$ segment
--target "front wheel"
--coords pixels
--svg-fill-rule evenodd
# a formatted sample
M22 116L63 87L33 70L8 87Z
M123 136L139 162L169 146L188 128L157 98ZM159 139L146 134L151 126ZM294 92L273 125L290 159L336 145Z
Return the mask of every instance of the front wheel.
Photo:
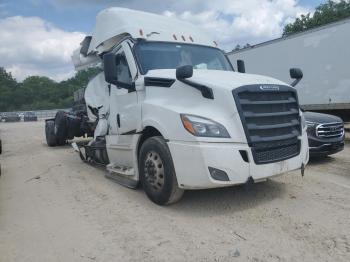
M139 165L140 179L146 194L150 200L159 205L166 205L174 203L180 200L185 190L179 188L171 155L165 140L159 136L148 138L141 147L139 158Z

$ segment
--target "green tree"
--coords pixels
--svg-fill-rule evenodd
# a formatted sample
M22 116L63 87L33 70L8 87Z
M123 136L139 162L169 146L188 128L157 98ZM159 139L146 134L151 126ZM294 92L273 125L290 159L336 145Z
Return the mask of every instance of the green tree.
M10 108L10 109L14 107L13 104L13 99L14 99L13 95L16 91L18 85L16 81L12 76L11 73L7 73L5 69L0 67L0 111L5 111Z
M0 67L0 111L33 110L63 108L71 107L73 103L73 92L83 87L86 87L90 79L100 72L100 69L93 68L83 71L77 72L74 77L64 81L56 82L47 77L37 76L31 76L26 78L23 82L19 83L5 69Z
M305 15L302 15L298 18L292 23L288 24L284 27L283 36L285 36L300 32L301 32L333 22L335 22L350 17L350 0L343 0L335 2L335 1L328 0L326 3L319 5L316 9L314 14L312 15L309 13Z

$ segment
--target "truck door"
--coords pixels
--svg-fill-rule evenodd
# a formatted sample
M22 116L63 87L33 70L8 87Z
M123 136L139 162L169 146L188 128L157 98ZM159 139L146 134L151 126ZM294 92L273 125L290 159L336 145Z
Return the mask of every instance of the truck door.
M138 104L138 100L137 93L135 89L126 89L120 86L121 87L117 87L116 97L118 134L123 135L135 133L139 120L141 116L141 108ZM120 74L119 75L119 80L125 83L132 84L136 76L135 68L136 68L132 53L131 54L130 46L124 42L121 49L118 53L120 58L119 65Z
M110 98L110 114L109 119L110 125L109 136L107 140L109 149L116 153L110 156L112 163L119 165L128 166L132 165L132 141L141 118L141 108L138 102L137 93L135 89L127 89L124 85L119 86L111 85ZM125 41L116 52L116 59L118 74L118 81L129 85L133 83L136 77L137 70L130 47Z

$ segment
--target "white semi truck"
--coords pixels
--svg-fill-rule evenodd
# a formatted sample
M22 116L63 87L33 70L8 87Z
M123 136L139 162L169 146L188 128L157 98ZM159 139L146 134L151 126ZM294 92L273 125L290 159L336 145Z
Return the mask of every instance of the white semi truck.
M299 108L296 90L290 85L273 78L236 72L227 58L212 39L193 25L168 17L121 8L109 8L98 14L95 28L91 36L87 36L73 56L75 67L80 70L93 66L103 69L87 86L85 96L88 120L82 121L87 131L78 130L77 134L94 131L92 141L72 144L84 161L106 167L108 175L124 185L133 188L141 184L148 197L154 202L161 205L169 204L179 200L185 190L225 187L250 182L256 182L297 169L303 170L309 159L305 120ZM71 121L76 129L79 117L70 117L68 112L66 118L62 113L58 119L47 120L46 131L51 145L61 144L68 137L61 134L61 122L68 129ZM292 70L293 78L301 78L301 71ZM239 71L243 72L242 62Z
M349 112L350 106L350 50L349 46L350 36L350 19L346 19L341 21L310 30L255 45L228 53L228 57L232 61L239 59L245 60L247 73L268 75L286 82L289 78L288 71L289 67L296 67L301 68L304 74L303 80L297 88L301 106L306 110L331 111L329 110L347 111ZM350 118L349 113L346 118Z

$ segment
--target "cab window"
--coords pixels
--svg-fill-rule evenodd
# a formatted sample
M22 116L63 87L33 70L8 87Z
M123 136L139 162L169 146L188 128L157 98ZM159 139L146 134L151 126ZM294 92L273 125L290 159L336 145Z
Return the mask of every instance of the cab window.
M126 57L124 52L117 54L116 58L117 68L118 81L122 83L128 84L132 84L132 79L129 67L127 63Z

